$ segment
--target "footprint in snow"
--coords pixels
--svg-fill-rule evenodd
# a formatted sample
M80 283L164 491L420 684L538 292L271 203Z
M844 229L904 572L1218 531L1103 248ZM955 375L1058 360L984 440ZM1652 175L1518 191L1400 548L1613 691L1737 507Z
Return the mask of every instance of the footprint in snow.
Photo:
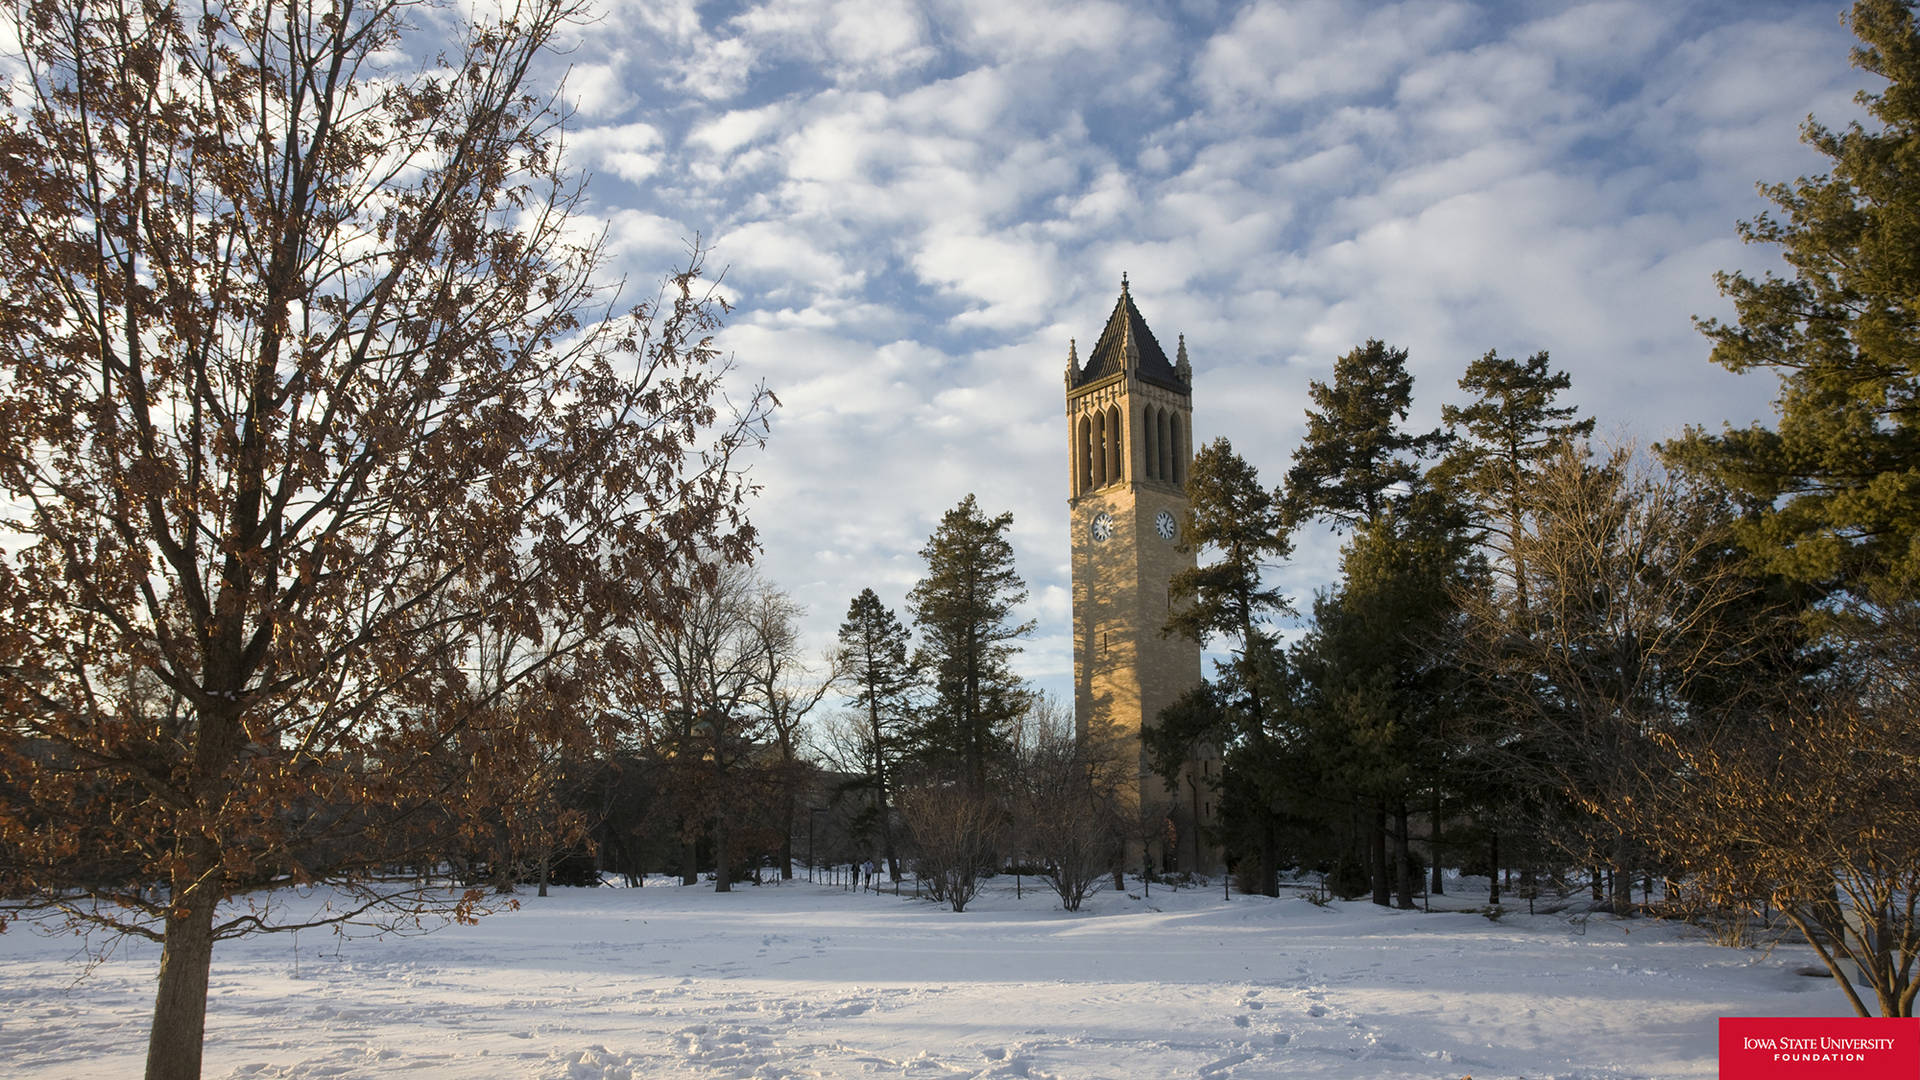
M1236 1053L1199 1067L1198 1074L1203 1077L1213 1077L1226 1072L1236 1066L1244 1063L1252 1059L1254 1055L1250 1053Z

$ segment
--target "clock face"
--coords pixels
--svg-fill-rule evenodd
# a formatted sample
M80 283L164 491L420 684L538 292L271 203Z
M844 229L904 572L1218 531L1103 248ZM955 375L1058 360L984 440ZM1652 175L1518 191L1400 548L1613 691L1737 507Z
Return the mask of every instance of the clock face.
M1110 514L1103 511L1095 516L1091 522L1090 531L1091 537L1096 541L1105 541L1111 537L1113 530L1113 520Z
M1155 530L1163 540L1172 541L1177 533L1177 521L1171 512L1162 509L1157 515L1155 521Z

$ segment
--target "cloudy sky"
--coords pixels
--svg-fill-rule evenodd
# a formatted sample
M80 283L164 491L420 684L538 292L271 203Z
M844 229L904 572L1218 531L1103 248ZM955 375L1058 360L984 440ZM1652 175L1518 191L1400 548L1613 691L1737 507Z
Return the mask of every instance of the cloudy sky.
M1184 333L1195 365L1195 436L1223 436L1277 484L1301 433L1308 380L1329 378L1333 358L1371 336L1410 350L1418 421L1432 427L1466 363L1492 348L1516 358L1545 348L1574 378L1574 397L1612 438L1654 441L1690 424L1746 423L1768 414L1773 380L1714 369L1689 317L1722 313L1713 271L1777 266L1777 253L1740 246L1734 224L1764 208L1753 184L1822 170L1797 133L1807 115L1844 122L1866 77L1850 68L1838 1L1518 3L1033 0L771 0L767 3L615 0L571 51L572 157L594 175L590 197L635 285L655 280L701 236L737 308L724 335L742 383L764 378L782 400L769 449L754 461L765 573L810 608L808 632L824 648L854 593L870 586L897 609L923 568L917 553L942 513L971 491L989 511L1008 510L1037 628L1021 665L1042 687L1064 692L1071 672L1063 380L1069 338L1091 344L1129 273L1137 306L1168 349ZM1337 545L1314 538L1274 578L1303 602L1333 580Z

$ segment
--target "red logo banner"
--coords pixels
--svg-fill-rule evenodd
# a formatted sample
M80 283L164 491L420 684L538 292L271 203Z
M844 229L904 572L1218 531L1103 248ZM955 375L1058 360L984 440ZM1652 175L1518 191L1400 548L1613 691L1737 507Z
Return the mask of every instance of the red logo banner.
M1920 1018L1750 1018L1730 1017L1719 1020L1719 1080L1920 1080Z

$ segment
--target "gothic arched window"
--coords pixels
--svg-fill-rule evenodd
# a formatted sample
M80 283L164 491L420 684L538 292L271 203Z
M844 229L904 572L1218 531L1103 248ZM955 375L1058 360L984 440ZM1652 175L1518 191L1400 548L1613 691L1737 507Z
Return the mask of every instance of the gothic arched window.
M1170 441L1173 452L1171 476L1175 484L1184 485L1187 471L1187 433L1182 422L1182 418L1176 415L1171 418L1170 427Z
M1158 450L1159 444L1157 415L1159 410L1151 405L1144 407L1142 424L1144 459L1144 477L1148 480L1161 479L1158 468Z
M1159 456L1158 472L1161 480L1171 482L1175 480L1173 462L1177 450L1171 439L1173 429L1169 413L1164 409L1160 409L1157 418L1159 432L1158 442Z
M1092 426L1088 417L1082 414L1076 423L1072 443L1075 486L1074 495L1084 494L1092 489L1090 441L1092 437Z
M1087 439L1087 449L1092 455L1092 486L1099 488L1106 486L1106 462L1110 456L1106 447L1111 440L1106 431L1106 409L1094 409L1092 416L1092 438Z

